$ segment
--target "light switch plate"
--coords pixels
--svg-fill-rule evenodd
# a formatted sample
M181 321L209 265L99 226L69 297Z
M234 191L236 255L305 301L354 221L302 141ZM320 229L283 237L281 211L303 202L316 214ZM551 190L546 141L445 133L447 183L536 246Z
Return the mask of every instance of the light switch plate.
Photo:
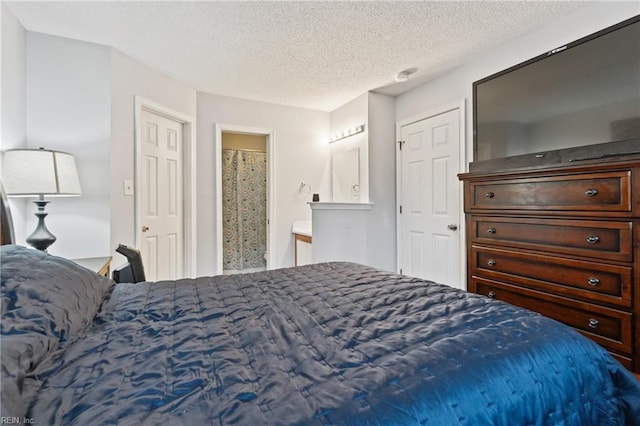
M123 185L123 195L126 196L133 196L134 194L134 188L133 181L131 180L124 180Z

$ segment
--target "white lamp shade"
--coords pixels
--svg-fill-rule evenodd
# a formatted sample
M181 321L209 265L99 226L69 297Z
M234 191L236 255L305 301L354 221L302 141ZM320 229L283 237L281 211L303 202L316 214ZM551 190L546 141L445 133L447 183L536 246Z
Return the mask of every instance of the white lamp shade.
M53 195L64 196L81 195L81 190L74 156L67 153L42 149L17 149L5 151L3 166L3 183L8 196L24 196Z

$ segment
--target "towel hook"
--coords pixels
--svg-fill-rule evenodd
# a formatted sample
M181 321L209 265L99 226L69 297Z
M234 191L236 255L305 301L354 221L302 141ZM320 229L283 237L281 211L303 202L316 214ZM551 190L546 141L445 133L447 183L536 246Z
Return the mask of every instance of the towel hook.
M299 194L306 196L311 192L311 186L304 181L302 181L298 190Z

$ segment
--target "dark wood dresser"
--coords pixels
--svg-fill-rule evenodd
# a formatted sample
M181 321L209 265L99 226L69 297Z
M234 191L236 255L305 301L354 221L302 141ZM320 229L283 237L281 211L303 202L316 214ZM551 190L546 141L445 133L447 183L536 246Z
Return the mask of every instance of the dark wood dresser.
M593 161L539 168L530 168L497 172L472 172L459 175L464 184L464 199L467 235L467 290L532 310L570 325L606 348L625 366L636 373L640 372L640 236L640 155L614 159Z

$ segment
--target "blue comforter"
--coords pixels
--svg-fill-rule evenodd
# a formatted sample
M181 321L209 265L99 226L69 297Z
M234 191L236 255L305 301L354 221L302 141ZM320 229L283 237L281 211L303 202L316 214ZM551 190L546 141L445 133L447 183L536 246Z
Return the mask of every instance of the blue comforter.
M562 324L528 311L442 285L348 263L329 263L243 275L209 277L165 283L117 284L84 334L30 373L32 379L42 384L26 415L40 425L163 425L577 425L640 425L640 383L602 348Z

